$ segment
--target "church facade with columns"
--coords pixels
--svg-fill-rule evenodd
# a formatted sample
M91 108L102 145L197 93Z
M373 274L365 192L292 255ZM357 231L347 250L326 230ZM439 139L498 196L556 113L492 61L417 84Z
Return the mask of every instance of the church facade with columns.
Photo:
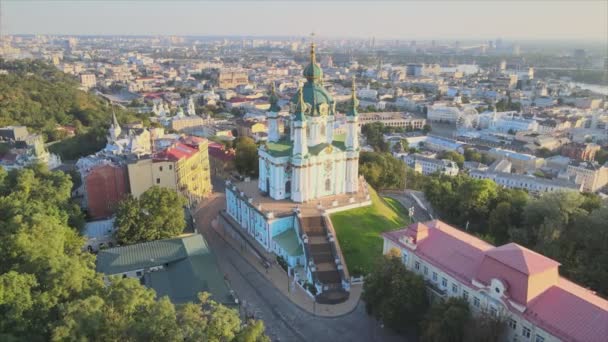
M268 112L268 142L259 148L259 190L277 200L287 199L299 203L311 201L328 196L355 193L358 188L358 162L359 156L357 99L353 80L353 90L351 104L347 114L346 134L334 134L335 110L335 101L322 85L322 70L317 64L313 45L311 49L311 62L304 70L303 74L307 81L299 89L295 96L291 99L290 108L291 115L289 135L283 136L279 135L277 96L272 90L270 97L271 106Z

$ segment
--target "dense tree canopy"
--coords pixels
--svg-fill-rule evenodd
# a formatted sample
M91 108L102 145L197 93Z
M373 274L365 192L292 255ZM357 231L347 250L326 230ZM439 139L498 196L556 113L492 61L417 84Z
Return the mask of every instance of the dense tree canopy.
M405 162L394 157L388 153L362 152L359 159L360 168L359 170L369 184L376 189L403 189L405 180L406 170Z
M69 138L54 146L53 152L58 152L64 159L73 159L99 149L105 142L105 128L109 127L112 110L116 112L120 122L125 123L137 120L143 120L145 124L148 120L144 114L139 116L117 107L112 108L100 98L79 89L79 85L75 77L63 73L53 66L41 61L26 60L8 61L0 59L0 69L7 70L7 74L0 75L0 127L8 125L26 125L30 131L43 134L48 141L52 141L62 139L64 134L56 129L58 125L69 125L75 127L77 137Z
M377 265L365 279L364 290L362 297L366 304L367 311L381 320L389 327L397 331L415 330L427 310L426 286L422 277L406 269L398 255L389 255L379 261Z
M468 302L460 298L450 298L445 301L439 301L433 304L425 316L422 322L421 337L421 341L428 342L459 342L463 341L466 327L472 317Z
M457 152L453 151L444 151L440 153L436 156L440 159L445 159L453 161L461 168L463 167L463 162L464 164L465 159L463 155Z
M240 137L235 140L234 145L236 149L235 162L235 167L239 173L245 176L251 176L257 178L259 173L258 156L257 146L255 142L252 138L248 137Z
M267 341L262 323L255 320L243 326L236 311L209 300L208 294L201 294L199 303L190 303L176 307L166 297L157 299L153 290L147 289L136 280L112 278L107 285L94 269L94 255L81 251L85 240L69 222L76 216L69 199L72 185L68 176L61 172L50 172L43 167L38 166L22 170L7 172L0 167L0 259L0 340L7 341L89 340L104 341Z
M383 138L383 134L387 132L385 127L382 123L378 122L373 122L375 123L367 124L362 126L361 133L365 136L367 144L372 147L378 152L388 152L389 147L387 142L385 142Z
M186 225L184 214L184 207L186 204L186 200L182 195L171 189L154 186L143 193L138 200L130 196L119 203L116 214L116 223L118 230L117 235L118 241L122 244L130 244L174 237L182 233Z
M560 270L562 274L583 285L588 286L604 296L608 295L608 249L600 247L608 245L608 205L596 195L573 192L559 192L547 193L534 197L522 190L502 188L490 180L477 180L464 175L453 177L439 175L423 176L408 168L406 172L406 183L408 188L424 191L425 195L442 220L468 231L495 245L515 242L555 259L562 264Z

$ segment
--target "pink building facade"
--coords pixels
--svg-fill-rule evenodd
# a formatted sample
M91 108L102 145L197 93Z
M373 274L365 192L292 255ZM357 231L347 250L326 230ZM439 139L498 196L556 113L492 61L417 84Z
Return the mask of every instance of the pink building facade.
M484 311L505 317L508 325L505 340L542 342L561 341L608 342L608 302L586 289L559 276L559 263L542 255L514 243L496 247L438 220L416 223L401 230L384 233L383 253L387 254L392 248L400 251L402 260L406 268L422 276L427 281L430 295L441 298L460 297L469 302L474 312Z

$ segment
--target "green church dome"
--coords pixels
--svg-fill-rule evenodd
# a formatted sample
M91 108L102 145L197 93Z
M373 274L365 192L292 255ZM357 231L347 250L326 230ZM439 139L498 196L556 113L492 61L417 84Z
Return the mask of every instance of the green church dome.
M334 101L332 97L321 84L323 73L321 67L316 63L315 50L314 42L311 46L310 59L311 57L310 63L304 68L303 75L308 81L303 85L302 90L304 102L308 104L312 108L311 112L306 114L312 116L320 115L318 106L321 104L327 104L331 107ZM297 104L299 99L299 95L297 92L291 99L292 104Z
M310 59L310 63L304 68L303 75L309 82L313 82L322 80L323 74L322 70L316 62L315 51L315 44L313 43L311 44Z

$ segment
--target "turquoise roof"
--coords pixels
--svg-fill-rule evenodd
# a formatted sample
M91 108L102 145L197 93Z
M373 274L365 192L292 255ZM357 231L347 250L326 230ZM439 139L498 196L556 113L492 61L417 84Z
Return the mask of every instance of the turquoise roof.
M215 257L210 251L204 238L199 234L194 234L186 237L154 241L109 249L100 251L97 257L96 266L97 271L109 275L118 274L163 265L163 269L152 272L144 272L142 280L144 285L155 290L158 296L167 296L175 303L183 303L196 300L198 292L210 292L213 299L221 303L234 304L234 300L216 264Z
M303 249L299 242L299 240L295 230L290 228L272 238L289 256L298 256L303 255Z
M269 95L269 99L270 107L268 111L277 113L282 109L278 105L278 97L276 94L275 86L274 81L271 86L270 94Z
M322 79L323 75L322 69L320 67L316 62L315 51L315 44L313 43L311 44L310 59L310 63L304 68L303 75L309 82L314 82Z
M276 142L266 142L266 151L271 155L275 157L280 157L287 156L291 155L292 147L293 147L291 142L288 138L286 139L280 140Z
M322 70L316 62L314 47L314 42L311 46L311 52L310 63L304 68L303 75L307 80L307 81L302 88L304 102L308 105L305 112L306 115L314 116L319 115L318 106L321 104L333 104L334 102L333 98L321 84L323 75ZM298 103L300 94L296 93L290 101L294 104Z
M332 96L328 93L326 89L319 84L310 82L305 82L302 88L304 102L310 105L313 109L312 113L306 113L312 116L313 115L318 114L318 105L324 103L330 104L334 102ZM299 94L297 93L292 97L291 102L295 104L298 102L298 98Z
M305 113L307 109L306 103L304 99L303 89L301 86L295 96L295 100L294 102L295 104L294 121L305 121Z
M274 142L267 142L265 146L266 146L266 152L275 157L281 157L290 156L292 152L293 145L291 141L287 138ZM314 146L309 147L308 150L309 154L313 155L317 155L321 152L327 147L331 145L336 148L342 151L346 151L345 140L345 134L335 134L332 144L325 143L321 143Z
M346 114L348 116L356 116L358 115L357 108L359 104L359 102L356 96L356 86L354 77L353 76L352 87L352 91L350 104L349 109Z

